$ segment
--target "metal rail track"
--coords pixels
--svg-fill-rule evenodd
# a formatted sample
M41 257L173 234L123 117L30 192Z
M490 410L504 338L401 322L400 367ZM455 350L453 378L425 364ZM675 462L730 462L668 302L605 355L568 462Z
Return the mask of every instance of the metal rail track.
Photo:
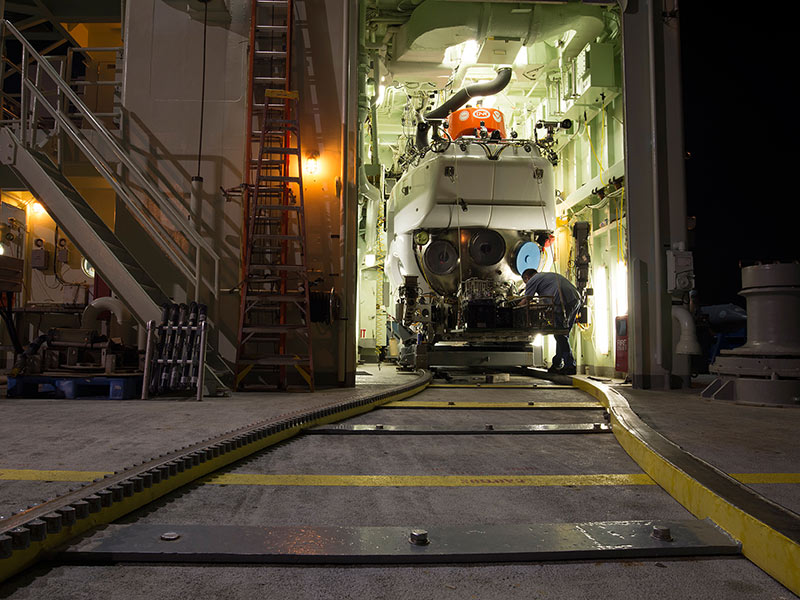
M423 373L413 382L359 399L329 403L310 410L298 411L236 429L163 454L73 489L67 493L22 510L6 518L0 518L0 582L31 566L69 541L97 526L107 524L199 478L263 449L293 436L308 427L329 423L365 412L382 403L403 398L421 391L431 380L431 373Z

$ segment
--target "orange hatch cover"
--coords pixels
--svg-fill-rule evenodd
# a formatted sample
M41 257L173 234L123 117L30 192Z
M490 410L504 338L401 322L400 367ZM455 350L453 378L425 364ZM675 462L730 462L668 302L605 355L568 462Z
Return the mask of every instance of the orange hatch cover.
M490 109L479 107L469 107L458 109L449 115L447 119L448 123L448 132L452 140L465 135L478 135L477 131L483 122L490 135L494 131L498 130L502 138L506 138L505 124L502 112L494 108Z

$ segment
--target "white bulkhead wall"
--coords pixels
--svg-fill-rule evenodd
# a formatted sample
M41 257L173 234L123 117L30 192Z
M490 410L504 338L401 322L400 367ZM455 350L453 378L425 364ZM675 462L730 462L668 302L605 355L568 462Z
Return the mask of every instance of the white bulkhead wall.
M186 11L186 3L170 3L159 0L138 0L127 4L124 33L125 59L123 95L124 125L122 130L123 140L140 159L140 163L183 212L190 214L191 177L197 175L197 161L202 73L203 11ZM207 42L203 145L200 173L204 180L200 224L200 233L211 242L221 257L220 286L223 291L238 285L240 262L241 205L237 202L225 202L218 189L241 184L245 135L247 52L250 11L248 0L229 0L228 11L220 11L213 2L210 6ZM218 347L224 358L235 359L235 344L239 310L239 294L220 292L217 304L205 288L201 293L219 334ZM146 267L165 292L177 301L184 300L194 292L183 288L165 261L160 261L155 251ZM116 230L123 242L136 246L148 243L126 212L118 208ZM213 269L209 263L205 277L213 280Z

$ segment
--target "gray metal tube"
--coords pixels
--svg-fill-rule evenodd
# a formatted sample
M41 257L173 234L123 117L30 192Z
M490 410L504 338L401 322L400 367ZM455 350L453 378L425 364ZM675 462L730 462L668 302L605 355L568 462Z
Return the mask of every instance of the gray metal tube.
M448 114L464 105L470 98L488 96L496 94L503 90L511 80L512 70L509 66L498 69L497 77L491 82L475 84L462 89L444 103L424 116L425 120L438 120L446 118Z
M651 159L654 261L654 272L651 278L655 294L655 354L655 362L664 372L664 387L669 390L671 383L671 349L665 352L664 343L665 323L664 323L665 283L664 250L662 237L660 183L661 175L659 167L660 158L658 134L659 130L657 88L657 69L655 37L656 33L656 18L660 18L660 4L650 1L648 5L648 36L650 109L651 131L653 138Z

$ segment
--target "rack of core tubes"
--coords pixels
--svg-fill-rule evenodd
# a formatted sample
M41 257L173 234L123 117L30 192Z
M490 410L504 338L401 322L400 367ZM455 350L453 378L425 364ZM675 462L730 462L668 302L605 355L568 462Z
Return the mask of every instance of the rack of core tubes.
M207 339L207 309L205 305L193 302L189 304L163 304L160 324L152 320L147 323L147 335L142 392L142 400L158 395L185 395L192 392L197 401L202 401Z

